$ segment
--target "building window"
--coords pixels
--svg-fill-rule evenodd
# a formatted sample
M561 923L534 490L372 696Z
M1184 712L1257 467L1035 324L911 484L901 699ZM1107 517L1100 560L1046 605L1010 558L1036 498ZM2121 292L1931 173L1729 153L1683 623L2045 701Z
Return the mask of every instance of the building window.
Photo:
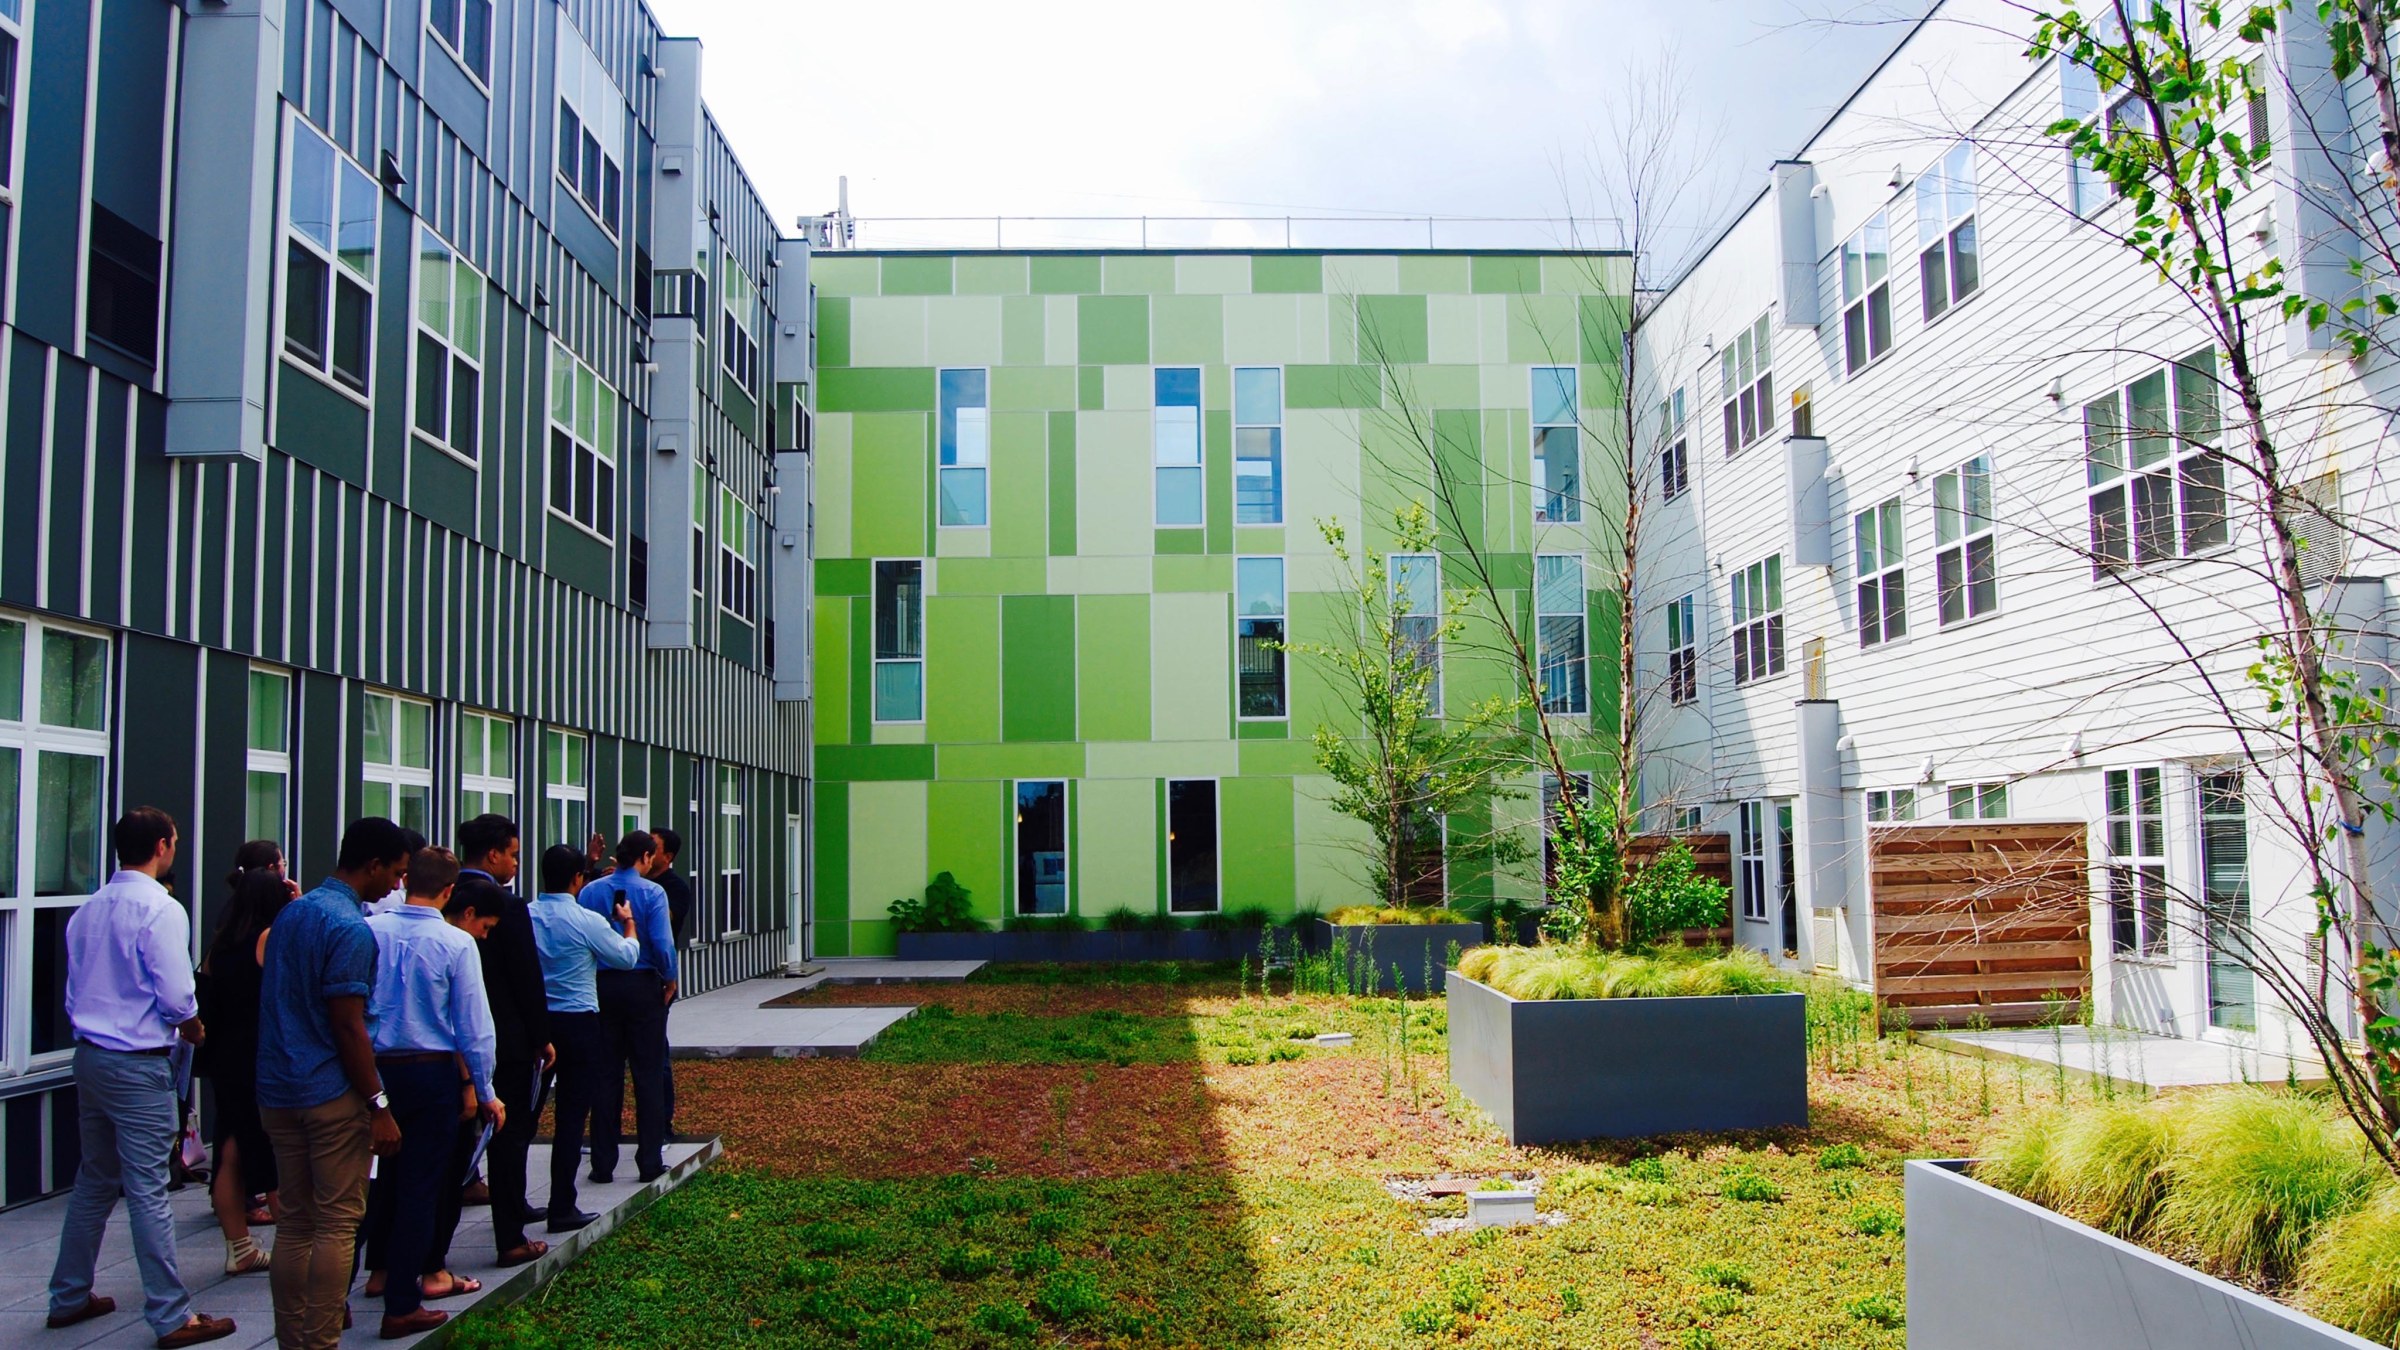
M1064 914L1067 909L1068 889L1067 784L1061 780L1020 781L1015 784L1015 855L1016 911L1021 914Z
M981 368L968 369L946 369L939 372L939 451L938 456L939 524L946 526L987 526L989 441L988 372Z
M1218 839L1218 785L1214 779L1170 780L1166 783L1169 910L1175 913L1208 913L1220 908Z
M1205 523L1205 498L1200 417L1200 370L1196 367L1164 367L1154 370L1155 525L1162 526L1197 526Z
M1867 810L1869 823L1891 823L1915 820L1917 801L1917 790L1912 787L1901 788L1869 790L1867 794Z
M1780 674L1784 667L1784 644L1780 554L1770 556L1735 573L1731 581L1730 610L1733 626L1735 685L1742 685Z
M2060 108L2063 118L2089 124L2099 114L2099 87L2096 73L2069 53L2061 53L2058 58L2060 81ZM2068 199L2072 210L2079 217L2089 218L2111 199L2109 179L2070 147L2066 152L2068 160Z
M514 723L499 715L472 711L461 711L459 736L461 787L459 818L463 821L491 812L514 818Z
M759 290L744 269L726 254L723 258L723 282L719 289L722 300L722 341L720 345L720 360L724 369L744 391L755 394L759 387L760 367L760 345L757 339L759 308Z
M690 495L692 518L690 562L690 584L693 596L705 596L705 584L709 571L707 563L707 524L712 496L710 489L713 482L701 460L692 461L692 483Z
M563 344L552 341L550 371L550 445L548 502L550 510L606 542L613 542L617 492L618 394Z
M1854 516L1857 609L1861 648L1870 647L1904 636L1907 632L1904 546L1900 499L1893 498Z
M2104 773L2105 821L2113 950L2122 953L2161 958L2168 954L2168 907L2163 798L2163 770L2156 767L2109 770Z
M556 177L612 236L618 233L621 190L620 152L625 140L626 99L571 18L569 7L560 7L557 18L554 83L559 96Z
M1532 411L1535 482L1535 521L1574 523L1581 520L1579 440L1576 368L1564 366L1539 366L1532 368Z
M145 229L94 202L91 209L87 286L86 335L146 365L156 364L162 243Z
M618 827L615 837L619 839L637 830L650 830L650 817L647 798L634 795L622 795L619 800Z
M30 966L20 960L15 969L29 971L30 982L0 981L9 1001L0 1010L12 1027L20 1017L30 1025L30 1062L6 1051L9 1072L58 1063L73 1046L73 1033L65 1015L65 928L74 911L105 879L110 733L110 647L109 640L23 618L0 617L0 934L31 945Z
M1534 575L1537 667L1540 678L1539 694L1544 712L1582 716L1589 712L1587 617L1582 555L1578 554L1536 554Z
M2198 781L2201 866L2208 947L2207 985L2211 1026L2252 1031L2256 1024L2255 976L2243 777L2239 770L2200 774Z
M287 841L288 809L290 794L291 678L287 673L253 667L248 673L244 838Z
M1285 560L1279 557L1246 557L1237 559L1235 636L1237 677L1237 716L1244 719L1281 719L1288 715L1286 677L1286 625Z
M739 934L747 930L742 784L741 770L736 765L720 764L717 771L718 787L718 821L716 862L720 884L721 912L720 932L725 935Z
M1236 524L1277 525L1283 523L1282 370L1278 367L1247 367L1234 370L1234 428Z
M1997 609L1995 541L1995 523L1992 511L1991 467L1989 456L1977 455L1955 469L1938 474L1933 485L1939 622L1945 627L1985 615Z
M1688 440L1684 389L1678 387L1660 405L1660 458L1662 497L1671 502L1689 489Z
M873 716L875 722L912 723L923 721L924 669L922 560L881 560L875 563L873 625L874 629Z
M12 22L0 22L0 195L11 195L15 186L14 169L15 132L17 128L19 52L20 37L17 25ZM13 3L1 7L13 15Z
M1736 840L1736 874L1742 918L1747 921L1765 922L1768 915L1765 801L1746 801L1738 804Z
M730 488L719 487L720 517L720 606L733 616L747 622L754 622L757 590L757 566L751 553L753 513Z
M539 845L566 844L581 852L590 834L589 785L587 774L588 740L583 734L549 727L543 731L543 833Z
M427 27L445 48L480 82L489 83L490 37L492 18L491 0L428 0Z
M1720 366L1724 439L1728 458L1772 431L1777 420L1773 405L1769 316L1763 314L1720 351Z
M1840 258L1846 373L1856 373L1883 355L1891 345L1891 310L1889 290L1889 235L1887 213L1878 210L1842 247Z
M296 113L289 118L284 289L284 352L289 358L363 397L370 394L374 307L381 193L376 181Z
M484 278L428 227L419 224L416 279L418 316L415 372L415 428L421 436L471 462L478 458L482 372Z
M1947 808L1951 820L2002 819L2008 816L2008 796L2005 782L1950 785L1947 790Z
M1572 771L1564 781L1554 774L1546 772L1541 775L1541 797L1543 848L1543 886L1545 895L1555 894L1558 883L1558 854L1557 841L1564 820L1562 801L1569 796L1577 803L1590 801L1591 775Z
M1387 560L1397 650L1393 653L1395 667L1405 660L1416 663L1431 672L1426 691L1429 714L1439 717L1442 713L1440 632L1442 624L1442 597L1438 554L1395 554Z
M384 692L368 691L363 694L361 774L362 784L362 815L387 818L423 834L432 835L432 704Z
M1975 216L1977 193L1973 144L1962 142L1945 155L1936 168L1920 175L1915 186L1915 204L1920 245L1920 275L1923 315L1928 323L1942 316L1952 306L1970 297L1979 286L1980 272Z
M1688 704L1696 699L1698 645L1696 595L1688 594L1669 603L1667 607L1668 631L1668 695L1673 704Z
M2229 543L2224 461L2214 446L2220 434L2216 361L2213 351L2203 350L2084 405L2084 434L2090 507L2090 543L2095 580L2118 570L2206 552Z

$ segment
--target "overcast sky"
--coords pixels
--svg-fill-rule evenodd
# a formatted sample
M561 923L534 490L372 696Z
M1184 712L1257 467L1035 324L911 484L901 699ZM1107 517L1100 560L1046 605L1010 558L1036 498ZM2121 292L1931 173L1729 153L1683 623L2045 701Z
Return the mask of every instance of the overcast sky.
M1762 184L1768 161L1795 148L1903 34L1911 0L1887 0L1862 24L1861 7L1810 0L1180 0L1041 0L1015 5L894 0L842 6L775 0L650 0L667 33L702 38L704 95L783 225L834 206L837 178L846 173L861 244L991 244L992 226L899 224L892 217L1222 216L1388 212L1419 216L1558 217L1589 187L1588 147L1629 67L1675 62L1689 96L1693 134L1721 145L1722 202ZM1280 242L1281 227L1196 227L1156 225L1152 242ZM1440 231L1443 244L1561 244L1557 230L1458 225ZM1092 242L1123 236L1098 226L1009 228L1009 244ZM1387 242L1425 243L1422 222Z

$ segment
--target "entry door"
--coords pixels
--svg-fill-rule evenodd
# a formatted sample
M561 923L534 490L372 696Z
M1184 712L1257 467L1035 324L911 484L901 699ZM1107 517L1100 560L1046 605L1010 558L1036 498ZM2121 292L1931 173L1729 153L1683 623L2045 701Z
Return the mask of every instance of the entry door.
M790 814L786 816L785 865L783 870L787 885L787 914L793 916L792 932L801 960L814 959L813 911L807 903L803 869L805 865L803 816Z

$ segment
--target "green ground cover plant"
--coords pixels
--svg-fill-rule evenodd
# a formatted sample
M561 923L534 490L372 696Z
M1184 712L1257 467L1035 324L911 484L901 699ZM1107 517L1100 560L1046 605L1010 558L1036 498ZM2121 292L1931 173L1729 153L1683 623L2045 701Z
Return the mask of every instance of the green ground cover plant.
M1547 944L1531 947L1480 946L1464 953L1457 964L1461 973L1518 999L1535 1000L1714 996L1790 992L1803 986L1754 952L1711 949L1660 948L1643 951L1608 951L1582 944Z
M1458 924L1472 921L1468 916L1448 908L1404 908L1369 904L1336 908L1328 917L1331 923L1344 926L1367 925L1417 925Z

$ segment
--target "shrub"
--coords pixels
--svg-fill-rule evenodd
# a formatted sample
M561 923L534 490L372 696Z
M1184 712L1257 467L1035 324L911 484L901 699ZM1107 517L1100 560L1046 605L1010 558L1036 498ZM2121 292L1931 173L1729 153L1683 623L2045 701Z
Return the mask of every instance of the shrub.
M1863 1236L1878 1237L1899 1233L1904 1229L1902 1215L1891 1207L1877 1204L1855 1206L1851 1213L1850 1224L1853 1230Z
M2381 1345L2400 1344L2400 1191L2387 1186L2368 1204L2325 1226L2311 1243L2300 1267L2296 1301L2308 1313Z
M986 1303L977 1308L971 1319L975 1328L988 1335L1013 1339L1029 1338L1039 1330L1039 1322L1023 1306L1013 1303Z
M1709 1316L1724 1316L1740 1312L1743 1306L1742 1295L1729 1290L1719 1289L1702 1294L1698 1302L1699 1309Z
M1483 1297L1483 1288L1480 1272L1466 1268L1453 1268L1445 1274L1445 1284L1449 1305L1453 1312L1462 1315L1472 1315L1478 1311ZM1495 1230L1486 1229L1481 1231L1490 1232Z
M869 1244L873 1235L864 1229L834 1222L816 1221L800 1225L793 1233L794 1240L804 1252L812 1256L833 1256L855 1251Z
M1887 1328L1897 1328L1906 1324L1904 1301L1885 1293L1872 1293L1850 1301L1843 1306L1851 1318L1872 1323Z
M1711 1285L1744 1293L1754 1292L1754 1283L1746 1268L1734 1263L1717 1261L1702 1263L1696 1272L1701 1280Z
M1231 928L1246 930L1262 930L1275 924L1273 912L1269 907L1259 904L1249 904L1232 908L1222 913Z
M1476 1188L1478 1192L1511 1192L1519 1189L1520 1183L1502 1175L1484 1179Z
M1643 1182L1665 1183L1670 1180L1667 1164L1664 1159L1656 1156L1636 1158L1624 1166L1624 1172L1628 1179Z
M1013 1274L1022 1278L1054 1270L1061 1265L1062 1259L1058 1251L1048 1243L1037 1243L1032 1247L1021 1251L1011 1256L1010 1265Z
M1660 851L1624 885L1629 944L1640 947L1692 928L1714 928L1728 922L1728 889L1723 883L1696 873L1690 846L1679 839Z
M1257 1064L1259 1060L1258 1050L1252 1045L1227 1046L1224 1051L1225 1060L1230 1065L1244 1066Z
M1082 1321L1094 1317L1108 1306L1108 1299L1101 1289L1098 1277L1088 1270L1057 1270L1044 1279L1033 1299L1035 1309L1054 1322L1066 1323Z
M1868 1162L1867 1156L1861 1147L1855 1143L1845 1142L1831 1146L1820 1152L1817 1159L1817 1165L1820 1171L1832 1171L1865 1167Z
M1432 1336L1450 1332L1455 1317L1447 1307L1428 1300L1403 1310L1400 1319L1403 1329L1414 1334Z
M1302 1058L1305 1052L1299 1045L1290 1041L1281 1041L1268 1046L1264 1053L1264 1058L1268 1063L1282 1062Z
M2317 1101L2256 1088L2238 1088L2187 1098L2169 1167L2168 1181L2153 1224L2160 1241L2198 1253L2201 1265L2211 1271L2280 1280L2298 1268L2303 1250L2321 1226L2357 1208L2366 1198L2375 1173L2358 1129Z
M922 899L904 897L890 902L889 913L896 932L980 932L985 930L985 924L973 915L969 890L956 882L952 872L943 871L927 886Z
M1101 921L1102 929L1113 932L1128 932L1139 931L1145 927L1147 916L1140 914L1128 907L1120 906L1106 912Z
M1777 971L1757 952L1664 949L1641 952L1605 952L1588 946L1552 944L1528 948L1485 945L1465 952L1458 962L1460 972L1515 998L1530 1000L1738 995L1786 992L1796 987L1791 978Z
M1731 1175L1722 1186L1721 1192L1725 1197L1736 1201L1759 1203L1779 1202L1783 1197L1783 1190L1772 1181L1752 1170L1744 1168Z
M1720 1350L1721 1343L1712 1331L1703 1327L1694 1326L1686 1329L1681 1338L1681 1350Z
M1061 1236L1073 1225L1073 1218L1069 1215L1055 1210L1044 1210L1030 1215L1026 1221L1027 1231L1037 1239L1049 1239Z
M989 1248L980 1244L971 1243L945 1248L937 1257L936 1270L943 1278L955 1281L973 1281L982 1279L996 1272L1000 1263L996 1254Z

